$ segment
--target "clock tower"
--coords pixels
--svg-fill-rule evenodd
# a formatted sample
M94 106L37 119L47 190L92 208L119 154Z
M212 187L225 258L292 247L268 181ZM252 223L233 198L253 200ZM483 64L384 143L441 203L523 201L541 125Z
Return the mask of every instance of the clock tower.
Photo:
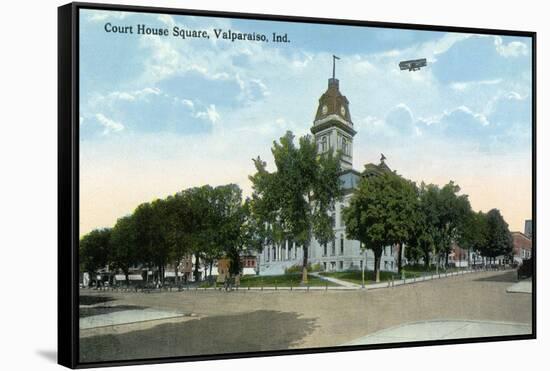
M349 110L349 103L346 97L339 91L339 80L335 78L335 61L339 57L333 56L333 76L328 81L328 88L324 94L320 97L317 111L311 131L316 142L319 154L325 153L329 151L339 151L342 153L341 164L342 169L351 169L353 156L353 138L356 133L354 129Z

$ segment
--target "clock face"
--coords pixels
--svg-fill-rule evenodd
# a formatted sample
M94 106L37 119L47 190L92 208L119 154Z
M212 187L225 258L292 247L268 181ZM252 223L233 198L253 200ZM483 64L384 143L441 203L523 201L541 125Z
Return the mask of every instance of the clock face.
M328 108L327 105L323 105L322 110L322 114L324 115L328 112Z
M343 116L345 116L346 112L346 110L344 106L341 106L341 110L340 108L341 114Z

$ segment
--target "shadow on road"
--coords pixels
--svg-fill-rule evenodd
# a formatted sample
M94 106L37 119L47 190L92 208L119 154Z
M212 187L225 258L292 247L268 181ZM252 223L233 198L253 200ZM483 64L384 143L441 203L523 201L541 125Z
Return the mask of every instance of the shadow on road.
M262 310L253 312L235 315L209 317L180 323L163 324L147 330L140 330L128 333L116 335L106 335L80 339L80 352L81 362L116 360L141 359L161 357L198 355L287 349L297 343L315 329L315 319L300 318L299 313Z
M514 283L517 282L517 272L515 271L506 271L508 272L503 272L499 273L495 272L495 274L487 277L481 278L479 278L473 281L486 282L510 282Z
M113 297L109 296L98 296L80 295L79 300L79 304L82 305L91 305L101 303L103 303L116 300Z

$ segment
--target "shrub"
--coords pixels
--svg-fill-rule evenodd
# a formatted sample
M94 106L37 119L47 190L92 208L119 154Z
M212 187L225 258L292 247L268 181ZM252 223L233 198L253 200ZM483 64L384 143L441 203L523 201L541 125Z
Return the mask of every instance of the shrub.
M300 264L296 264L294 265L289 267L285 269L285 274L293 274L302 273L302 265ZM314 264L308 263L307 268L308 272L318 272L322 270L321 265L320 263Z

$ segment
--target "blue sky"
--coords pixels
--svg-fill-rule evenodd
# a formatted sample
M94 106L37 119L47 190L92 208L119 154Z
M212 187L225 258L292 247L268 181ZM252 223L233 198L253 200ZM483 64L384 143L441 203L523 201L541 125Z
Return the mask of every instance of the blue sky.
M96 227L113 225L116 218L131 211L138 203L167 195L190 186L236 182L248 193L251 187L246 177L254 171L251 159L259 155L270 162L270 144L288 129L301 136L309 132L320 95L325 91L332 67L332 54L338 54L337 75L342 91L350 101L350 110L357 133L354 142L354 168L361 170L365 163L378 161L380 152L386 155L390 166L411 179L442 184L452 179L459 183L476 209L500 208L513 229L521 229L523 220L531 217L531 43L527 38L358 27L82 10L80 29L81 233ZM135 25L141 23L156 27L214 30L218 28L244 32L287 33L292 42L286 44L245 42L208 39L186 39L105 33L105 22L120 25ZM400 71L397 64L403 59L428 58L428 67L417 72Z

